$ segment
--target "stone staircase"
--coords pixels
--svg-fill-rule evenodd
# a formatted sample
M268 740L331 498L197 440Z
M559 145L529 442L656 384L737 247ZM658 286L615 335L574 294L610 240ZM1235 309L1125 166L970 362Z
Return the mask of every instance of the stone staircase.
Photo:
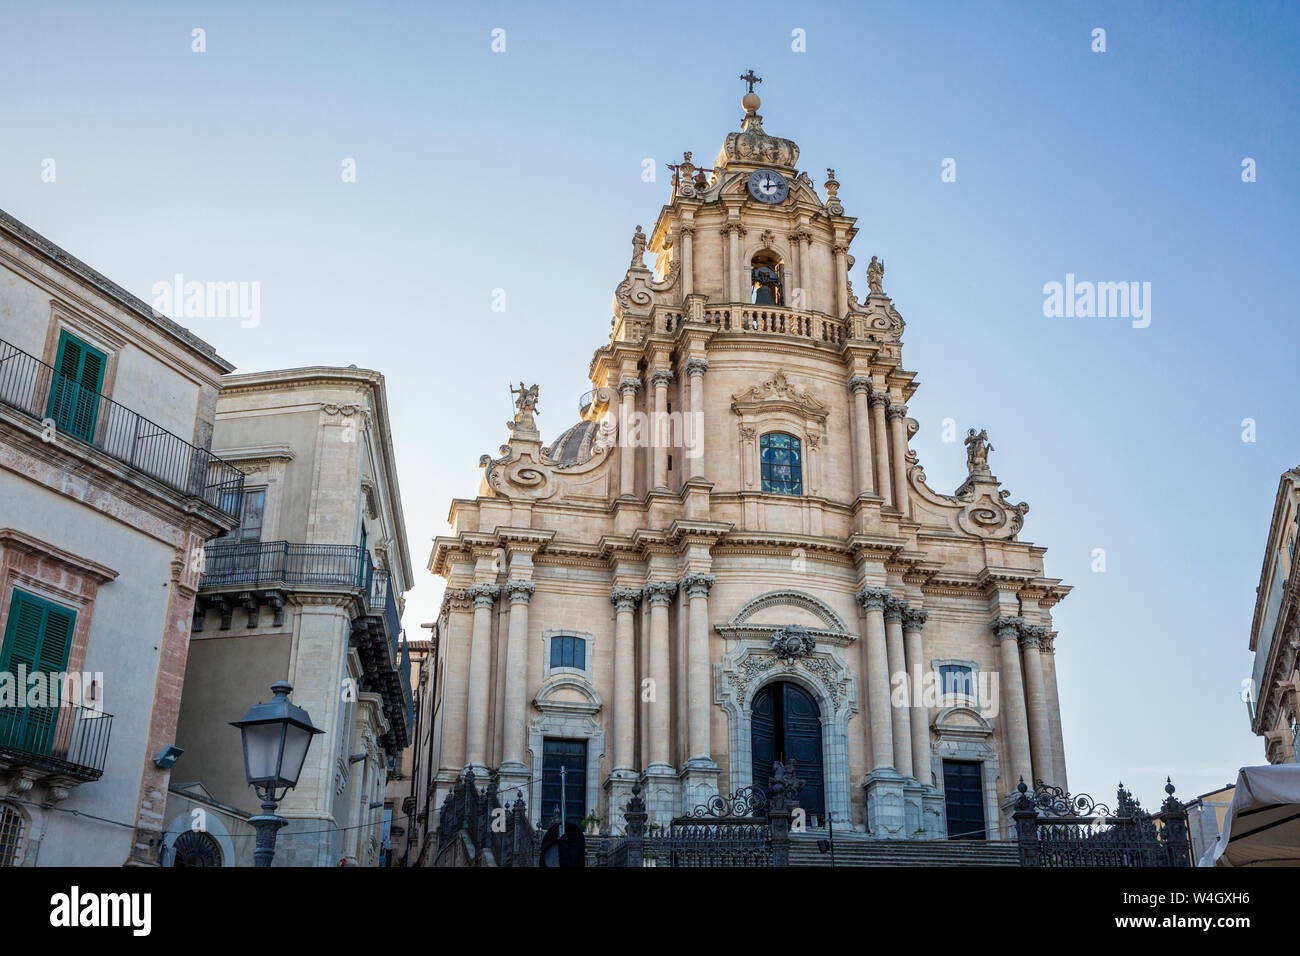
M1020 866L1019 845L1013 841L939 840L922 841L873 839L858 833L835 833L835 863L836 867L959 866ZM831 866L831 853L820 853L816 842L827 837L823 831L791 835L790 866Z

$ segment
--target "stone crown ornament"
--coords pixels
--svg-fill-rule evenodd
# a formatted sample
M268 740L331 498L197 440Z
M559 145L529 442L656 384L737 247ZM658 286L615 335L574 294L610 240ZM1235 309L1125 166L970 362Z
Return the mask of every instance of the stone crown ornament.
M768 135L762 128L762 117L757 113L758 97L753 95L754 108L748 108L742 120L742 131L728 133L714 166L720 167L734 164L763 165L779 167L793 171L799 155L799 147L791 140Z
M811 654L815 647L815 640L805 627L797 625L791 625L777 630L773 635L771 641L771 648L774 654L783 661L788 661Z

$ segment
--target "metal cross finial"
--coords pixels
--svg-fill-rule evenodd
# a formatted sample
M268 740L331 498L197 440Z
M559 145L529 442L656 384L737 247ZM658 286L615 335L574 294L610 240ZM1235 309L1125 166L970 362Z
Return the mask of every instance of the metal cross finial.
M753 92L755 83L762 83L762 78L755 75L752 69L747 70L747 73L739 77L740 79L748 84L748 91Z

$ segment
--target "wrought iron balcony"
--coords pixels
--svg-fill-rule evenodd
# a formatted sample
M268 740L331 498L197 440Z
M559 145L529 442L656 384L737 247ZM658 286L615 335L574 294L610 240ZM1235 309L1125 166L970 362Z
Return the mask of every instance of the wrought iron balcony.
M387 570L372 569L373 579L369 594L368 608L371 614L382 615L386 625L392 659L396 661L399 655L400 618L397 608L395 596L392 592L390 574Z
M200 499L233 518L239 514L244 477L235 467L94 390L85 387L8 342L0 339L0 402L39 422L52 421L60 434L67 435L106 454L117 461L189 497Z
M200 584L201 589L324 587L358 588L370 592L374 570L364 549L355 545L298 544L285 541L263 542L226 542L218 540L207 544L204 553L204 571Z
M71 783L97 780L104 772L113 716L78 704L52 707L0 707L0 762L36 770L51 778L70 778Z

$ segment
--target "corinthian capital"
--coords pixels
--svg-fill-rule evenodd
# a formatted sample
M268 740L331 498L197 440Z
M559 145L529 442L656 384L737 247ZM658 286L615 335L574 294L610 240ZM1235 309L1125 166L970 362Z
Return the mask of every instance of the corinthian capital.
M888 406L890 399L888 393L883 391L875 391L870 394L869 400L872 407L883 406Z
M892 592L888 588L865 586L857 592L856 599L865 611L883 610L888 602L892 599Z
M622 379L618 385L618 391L625 397L630 394L635 395L641 390L641 382L636 379Z
M679 585L689 598L700 597L707 597L714 582L714 575L691 572L684 575Z
M889 421L905 418L907 414L908 409L906 405L888 405L886 412L886 416Z
M1020 643L1022 647L1028 648L1039 649L1042 645L1046 638L1047 630L1045 626L1024 624L1020 629Z
M500 591L500 587L495 584L476 584L467 589L468 596L473 600L475 608L492 607Z
M886 600L884 608L884 616L886 621L901 622L908 606L907 602L901 599L892 596Z
M634 610L642 595L642 590L623 587L616 587L611 590L609 597L616 610L621 612Z
M928 611L921 608L909 608L904 613L904 630L910 632L917 632L922 631L928 618Z
M1024 622L1023 617L1002 615L994 618L990 625L998 641L1009 639L1018 639L1020 629Z
M668 581L651 581L646 583L642 593L652 606L669 604L678 586L676 582Z
M528 604L535 590L535 584L532 580L513 579L506 582L503 589L511 605L518 603Z
M850 393L855 394L861 392L870 395L871 389L871 381L869 377L863 376L854 376L848 383L848 389Z
M696 375L703 375L707 370L709 366L707 360L702 358L690 358L685 364L684 371L688 377L692 377Z
M650 380L653 386L657 387L661 385L666 386L672 383L674 379L673 373L667 369L658 369L651 373Z

